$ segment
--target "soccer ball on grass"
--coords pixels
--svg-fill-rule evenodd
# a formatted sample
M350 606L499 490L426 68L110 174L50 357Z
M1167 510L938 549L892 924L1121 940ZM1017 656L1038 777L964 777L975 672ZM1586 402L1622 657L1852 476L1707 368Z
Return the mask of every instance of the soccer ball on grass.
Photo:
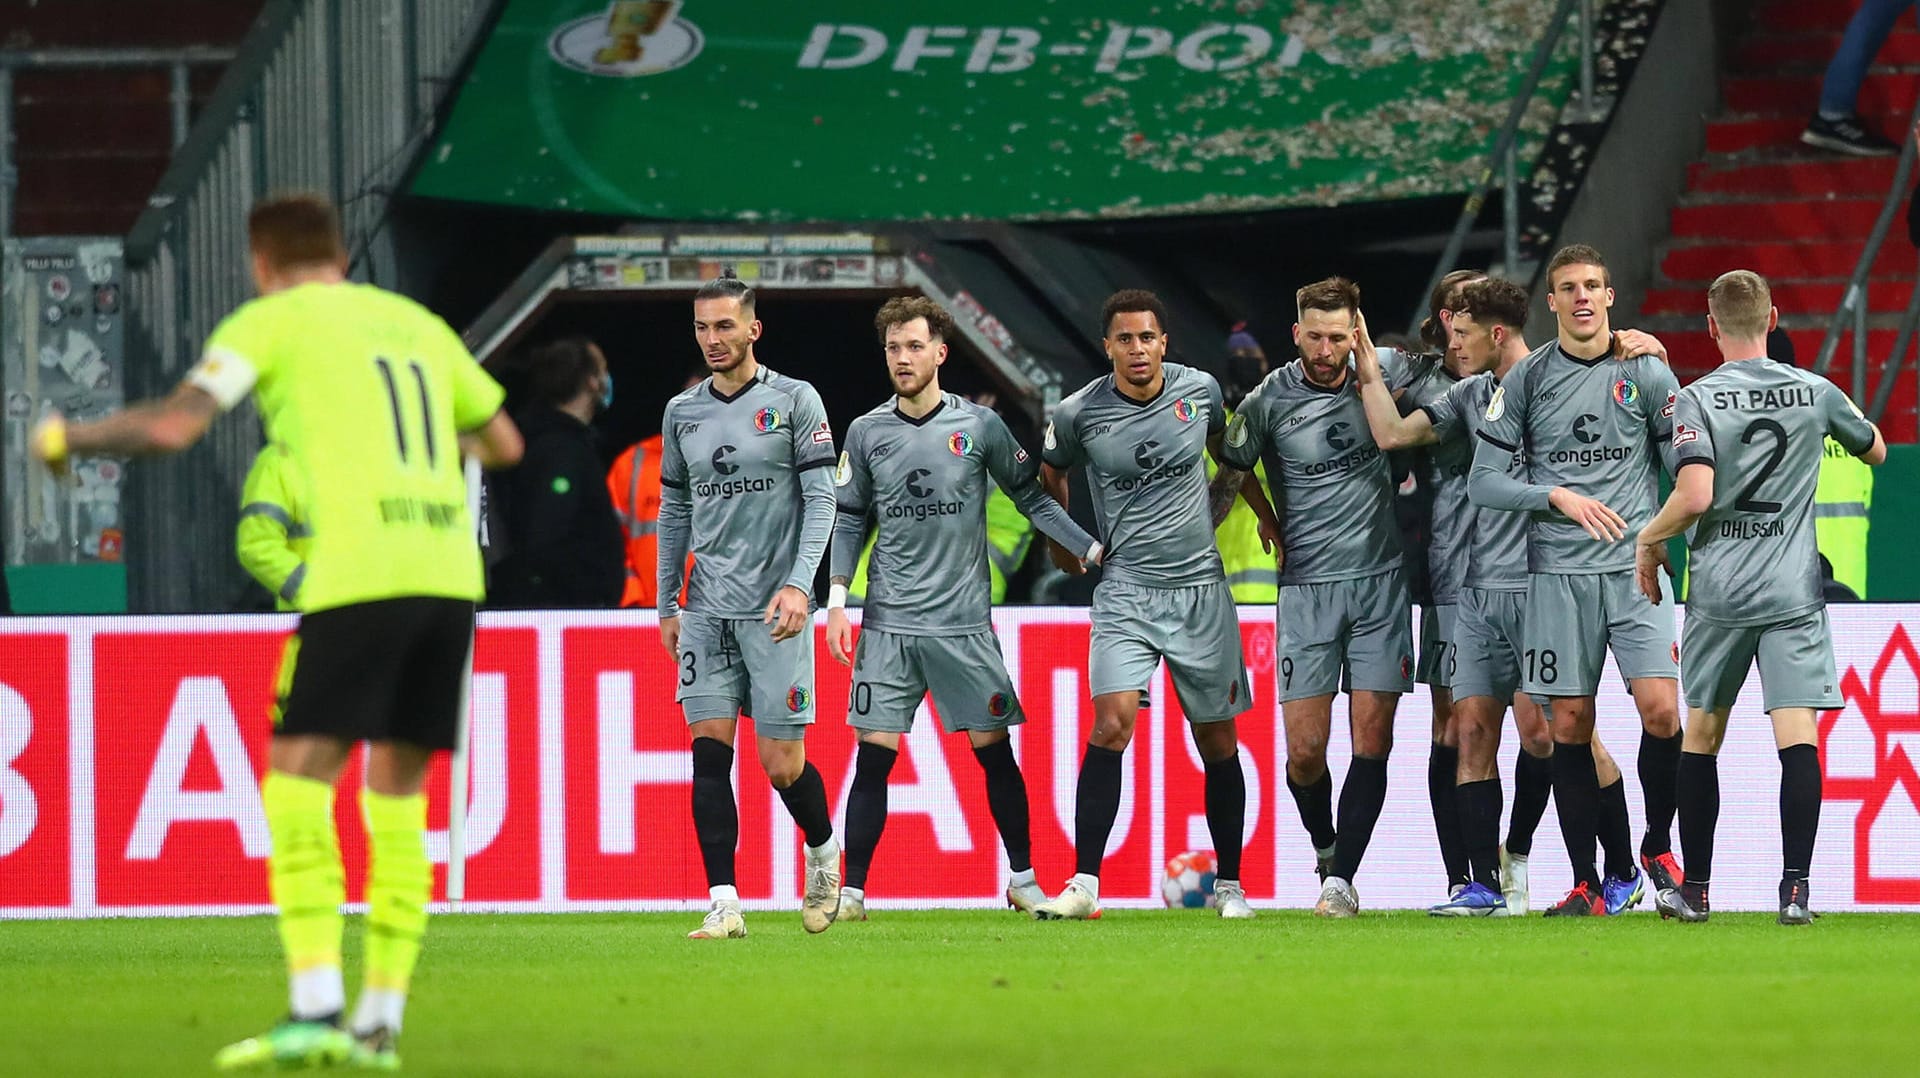
M1167 864L1161 888L1163 898L1168 908L1212 908L1215 904L1214 886L1217 873L1217 863L1213 853L1205 851L1189 851L1172 858Z

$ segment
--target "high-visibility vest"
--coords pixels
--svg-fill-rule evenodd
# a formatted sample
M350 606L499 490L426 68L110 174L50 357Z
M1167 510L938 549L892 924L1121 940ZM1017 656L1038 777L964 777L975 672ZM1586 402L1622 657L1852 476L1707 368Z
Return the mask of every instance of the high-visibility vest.
M1258 517L1244 500L1236 497L1229 512L1216 530L1216 540L1231 593L1237 603L1276 603L1278 598L1278 576L1273 555L1264 551L1258 532ZM1263 463L1257 462L1254 472L1268 490ZM1209 456L1206 462L1209 479L1217 472L1217 466Z
M661 494L661 462L663 438L658 433L632 446L618 457L609 471L607 481L609 492L624 534L626 576L621 607L655 608L658 593L657 570L657 533Z
M1004 601L1008 590L1008 578L1022 564L1035 535L1035 529L1008 495L994 485L990 493L986 509L986 531L990 586L990 601L996 605ZM867 591L869 562L877 537L877 531L869 536L861 554L855 573L848 585L849 603L856 605L862 602Z
M240 517L236 532L236 550L241 564L275 598L278 611L299 610L298 596L307 571L307 558L312 545L312 531L307 515L310 496L301 467L281 445L270 443L262 448L245 479L242 491Z
M1825 441L1815 500L1815 521L1818 550L1831 562L1835 580L1847 586L1863 599L1868 597L1867 578L1867 551L1869 520L1873 483L1873 469L1830 438Z

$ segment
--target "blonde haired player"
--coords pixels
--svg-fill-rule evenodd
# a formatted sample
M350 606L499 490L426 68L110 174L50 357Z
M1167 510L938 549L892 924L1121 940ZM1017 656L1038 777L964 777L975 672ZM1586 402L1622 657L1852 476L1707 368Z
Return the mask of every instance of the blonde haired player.
M33 451L57 471L74 455L166 455L194 446L219 414L252 395L264 421L308 481L314 537L300 594L301 622L287 644L278 676L269 768L260 793L272 842L267 866L291 983L289 1017L272 1030L224 1048L214 1059L219 1069L329 1065L349 1060L387 1069L399 1066L395 1045L425 923L433 876L425 850L424 774L433 751L453 748L476 603L483 593L481 562L466 498L462 451L489 467L511 466L522 453L520 434L500 409L503 393L443 321L407 298L346 279L347 258L334 206L314 195L259 202L248 217L252 272L259 294L216 326L200 361L170 395L94 421L69 425L54 415L34 431ZM356 743L370 742L361 801L369 842L367 942L361 995L348 1033L341 968L344 874L334 823L335 782Z

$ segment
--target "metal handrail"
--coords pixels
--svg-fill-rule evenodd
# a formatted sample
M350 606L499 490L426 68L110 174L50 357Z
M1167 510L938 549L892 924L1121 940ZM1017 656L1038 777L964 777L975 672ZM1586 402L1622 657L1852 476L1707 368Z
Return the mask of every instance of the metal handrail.
M1547 27L1535 49L1526 80L1520 93L1516 96L1483 167L1476 178L1410 322L1409 333L1417 335L1419 326L1426 315L1426 299L1456 265L1475 220L1481 212L1497 168L1504 173L1506 188L1504 224L1509 273L1517 255L1517 145L1519 128L1570 19L1578 12L1582 42L1581 103L1590 120L1595 112L1591 62L1593 13L1591 0L1559 0Z
M1812 369L1816 374L1827 375L1851 314L1853 337L1852 372L1850 394L1856 401L1866 396L1867 357L1866 352L1868 302L1867 279L1910 183L1916 160L1916 140L1909 135L1902 138L1902 148L1895 176L1883 200L1882 207L1848 282L1841 304L1832 315ZM1903 134L1912 132L1920 120L1920 101L1915 102ZM1880 392L1875 398L1882 409L1889 393ZM1883 378L1883 390L1888 389L1893 371ZM1877 422L1881 412L1871 410L1868 417Z

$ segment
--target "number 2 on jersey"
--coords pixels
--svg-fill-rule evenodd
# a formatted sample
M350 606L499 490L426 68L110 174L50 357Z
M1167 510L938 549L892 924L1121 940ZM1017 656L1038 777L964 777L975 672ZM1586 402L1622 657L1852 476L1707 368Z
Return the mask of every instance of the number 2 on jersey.
M409 444L400 387L391 362L386 357L376 357L374 361L384 383L391 408L393 425L400 460L404 464L409 462ZM424 370L417 361L409 361L407 365L411 370L416 387L420 414L420 424L427 466L430 470L437 466L437 448L433 432L431 399Z
M1787 432L1778 421L1763 418L1751 422L1743 432L1740 439L1743 444L1753 445L1758 435L1765 434L1774 439L1774 444L1761 468L1754 478L1740 493L1734 504L1736 511L1763 514L1773 514L1782 511L1783 503L1755 499L1756 494L1782 462L1787 452L1789 440Z

